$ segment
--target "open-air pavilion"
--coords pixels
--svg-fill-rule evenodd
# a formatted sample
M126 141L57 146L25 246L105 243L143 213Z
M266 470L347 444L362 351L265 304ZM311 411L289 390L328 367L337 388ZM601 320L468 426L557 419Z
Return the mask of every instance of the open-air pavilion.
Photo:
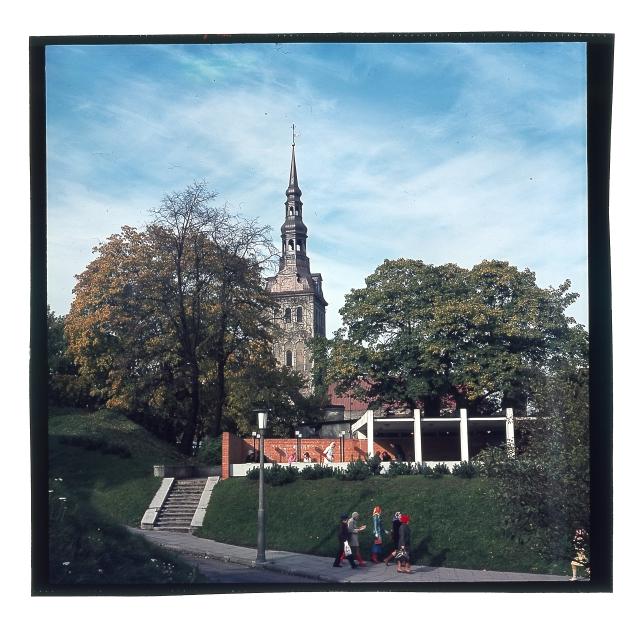
M468 417L466 409L460 409L458 415L451 416L429 417L423 416L418 409L414 410L413 416L375 416L373 410L366 411L351 427L351 437L367 440L367 453L373 456L375 445L391 445L400 448L404 456L403 461L414 462L423 462L428 464L467 461L487 446L494 446L506 443L511 449L515 450L515 419L512 408L507 408L505 416L477 417ZM522 417L530 421L532 417Z

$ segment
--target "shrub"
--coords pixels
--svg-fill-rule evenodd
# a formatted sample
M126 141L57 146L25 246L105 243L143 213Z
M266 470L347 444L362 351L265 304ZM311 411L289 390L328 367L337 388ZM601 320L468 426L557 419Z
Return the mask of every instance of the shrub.
M428 464L420 463L416 463L414 473L420 475L429 476L433 476L433 469Z
M259 478L259 467L255 466L257 467L252 468L247 471L246 478L249 480L258 480Z
M464 478L472 478L478 475L478 469L474 463L470 461L463 461L458 464L455 464L452 469L452 474L459 477Z
M304 467L300 472L300 478L307 480L315 480L325 478L333 477L335 473L334 468L329 466L325 466L320 464L315 464L313 465Z
M379 475L381 471L382 467L381 463L382 463L380 456L376 455L373 455L366 460L366 463L368 466L372 475Z
M393 461L389 464L388 475L393 477L395 476L410 475L414 473L414 470L411 463Z
M450 471L447 465L443 463L438 463L433 467L434 474L444 475L445 474L450 474Z
M501 470L501 465L507 458L506 450L504 446L498 447L491 447L484 449L476 455L474 462L481 476L494 477L498 475Z
M198 460L204 463L219 465L222 463L222 451L221 436L216 437L206 437L202 442L197 452Z
M336 468L335 475L339 480L363 480L371 476L371 470L368 464L360 459L356 461L349 462L345 471L341 471Z
M298 472L296 468L291 466L284 467L274 462L270 468L264 468L264 479L265 483L274 486L281 486L295 481L298 477ZM249 480L258 480L260 471L259 467L253 467L247 473L246 478Z

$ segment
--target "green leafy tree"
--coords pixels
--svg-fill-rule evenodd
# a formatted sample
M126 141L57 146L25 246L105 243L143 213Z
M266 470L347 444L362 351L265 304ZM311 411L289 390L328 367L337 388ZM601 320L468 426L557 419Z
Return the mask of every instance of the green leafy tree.
M48 398L50 403L54 405L64 405L78 407L93 406L97 404L90 395L90 384L86 379L78 375L78 371L68 350L64 329L65 316L57 316L48 306L47 311L47 334L48 378Z
M254 344L251 355L235 365L235 359L230 363L228 407L227 405L227 429L244 434L256 429L258 409L269 409L269 434L278 437L290 437L297 424L313 422L319 416L319 407L315 396L306 397L301 392L304 382L300 374L285 366L277 366L268 343L259 342Z
M478 458L488 472L496 505L501 512L505 528L512 537L536 549L549 558L569 558L573 533L578 528L590 529L589 398L589 377L587 361L587 334L577 325L572 331L570 348L567 355L555 360L546 375L539 377L532 387L531 403L535 416L531 421L519 422L520 431L526 431L526 440L516 458L511 458L504 449L491 449L480 454Z
M196 182L181 192L166 195L153 213L154 221L142 230L126 227L95 249L97 256L79 276L71 309L66 322L66 332L70 350L81 373L91 379L95 394L104 399L107 405L135 414L142 422L168 439L180 439L180 449L189 455L195 439L206 431L216 437L220 432L228 396L227 373L232 356L237 364L250 355L252 342L270 340L271 301L264 288L262 271L275 254L268 228L230 213L225 207L215 208L211 205L215 197L204 182Z
M458 407L490 412L506 406L522 408L535 378L566 346L574 322L563 313L577 296L569 291L569 281L557 288L542 289L535 284L535 274L528 270L521 271L504 261L484 261L469 271L452 264L434 266L415 260L400 259L385 262L365 280L365 288L350 291L341 310L344 327L337 333L333 342L329 379L337 382L341 392L350 390L357 397L373 400L379 404L402 404L409 408L422 407L431 414L439 413L444 398L452 397Z

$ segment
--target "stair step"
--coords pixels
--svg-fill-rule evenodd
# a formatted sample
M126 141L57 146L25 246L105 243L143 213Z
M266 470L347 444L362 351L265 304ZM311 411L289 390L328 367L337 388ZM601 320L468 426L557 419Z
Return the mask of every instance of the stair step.
M159 512L154 528L159 530L179 532L191 532L190 524L197 509L206 484L207 479L184 479L176 480Z
M190 526L180 527L168 527L156 526L155 528L158 530L174 532L190 532L191 529Z

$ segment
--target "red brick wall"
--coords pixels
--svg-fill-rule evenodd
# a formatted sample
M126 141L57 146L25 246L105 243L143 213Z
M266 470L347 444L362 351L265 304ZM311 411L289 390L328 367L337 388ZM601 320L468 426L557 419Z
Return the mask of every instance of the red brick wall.
M367 458L367 440L344 438L344 460L340 452L340 440L336 438L301 438L300 443L300 462L305 451L309 453L313 463L322 463L322 451L333 441L335 442L334 453L334 461L354 461ZM253 448L253 438L241 438L227 432L223 432L222 439L222 479L228 478L230 474L230 464L245 463L247 455ZM288 455L291 450L297 451L297 440L293 438L264 438L265 456L271 462L288 464ZM374 452L387 450L393 457L393 452L386 441L374 442ZM259 446L259 441L255 440L256 452Z

